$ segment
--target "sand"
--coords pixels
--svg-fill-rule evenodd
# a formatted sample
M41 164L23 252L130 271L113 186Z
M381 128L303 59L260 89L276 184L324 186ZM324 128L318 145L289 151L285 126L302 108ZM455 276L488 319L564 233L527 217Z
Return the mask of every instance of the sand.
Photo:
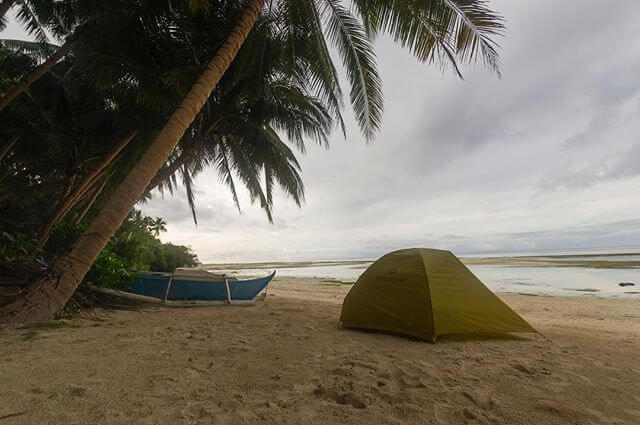
M501 297L552 341L538 337L473 340L446 339L434 345L399 337L337 329L341 301L350 287L311 279L278 278L266 299L255 307L217 307L182 309L147 307L132 310L98 311L85 317L32 328L4 328L0 330L0 424L20 424L386 424L640 424L640 308L639 301L583 298L535 297L500 293Z

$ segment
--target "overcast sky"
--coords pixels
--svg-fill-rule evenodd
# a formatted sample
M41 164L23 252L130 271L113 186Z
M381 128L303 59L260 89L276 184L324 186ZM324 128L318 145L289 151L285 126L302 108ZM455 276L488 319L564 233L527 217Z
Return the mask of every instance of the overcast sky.
M411 55L385 39L377 42L378 59L383 78L386 105L383 129L374 144L367 145L349 118L347 141L336 131L329 150L309 146L307 154L301 157L307 199L302 209L280 194L275 198L275 224L270 225L261 210L242 197L242 215L235 209L230 195L213 171L204 173L196 180L199 226L194 225L183 193L158 198L141 207L148 214L165 218L169 231L161 239L192 246L203 262L234 261L373 258L396 248L416 246L452 249L457 253L522 252L592 248L640 247L640 36L638 22L640 3L636 0L615 0L615 7L600 0L492 0L489 4L507 18L508 32L500 41L503 79L495 78L479 66L464 68L465 81L418 63Z

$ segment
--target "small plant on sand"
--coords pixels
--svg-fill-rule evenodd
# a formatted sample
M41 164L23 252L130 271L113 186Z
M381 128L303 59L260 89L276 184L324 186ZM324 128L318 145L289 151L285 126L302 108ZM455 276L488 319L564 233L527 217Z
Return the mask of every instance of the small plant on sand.
M41 331L45 330L58 329L66 326L66 322L56 321L54 322L47 322L37 323L25 326L21 328L27 331L21 335L24 342L32 339Z

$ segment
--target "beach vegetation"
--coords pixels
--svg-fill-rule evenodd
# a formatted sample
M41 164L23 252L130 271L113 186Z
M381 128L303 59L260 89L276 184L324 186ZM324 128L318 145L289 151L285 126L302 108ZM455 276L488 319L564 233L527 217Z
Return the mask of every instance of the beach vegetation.
M163 219L146 216L134 208L95 260L84 280L94 285L110 288L124 288L133 283L141 271L166 272L173 273L177 268L194 267L200 265L197 256L190 247L162 242L158 237L160 232L166 231ZM47 269L46 259L63 255L82 233L86 227L86 221L79 224L64 222L55 226L46 245L42 247L20 234L14 234L4 231L0 233L0 237L4 239L0 250L0 269L7 280L0 284L0 302L3 293L18 292L23 289L25 276L17 273L26 273L26 277L35 276Z

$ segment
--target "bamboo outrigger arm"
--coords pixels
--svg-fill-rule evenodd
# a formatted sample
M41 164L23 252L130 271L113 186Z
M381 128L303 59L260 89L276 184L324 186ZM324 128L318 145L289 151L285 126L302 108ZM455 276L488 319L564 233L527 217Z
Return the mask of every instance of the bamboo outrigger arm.
M90 289L96 292L144 303L164 305L170 307L187 307L210 306L221 306L225 305L240 306L252 306L256 304L256 300L242 300L206 301L174 301L135 294L123 291L99 287L91 284L85 285Z

